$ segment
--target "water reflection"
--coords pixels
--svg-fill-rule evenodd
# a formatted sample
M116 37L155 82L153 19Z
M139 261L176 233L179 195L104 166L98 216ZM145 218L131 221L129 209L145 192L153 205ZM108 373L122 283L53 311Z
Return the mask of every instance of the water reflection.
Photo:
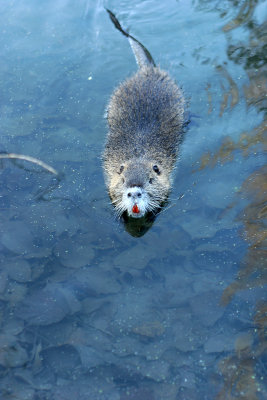
M242 229L241 233L244 240L248 241L248 251L235 282L228 286L223 295L223 301L225 305L230 301L237 291L248 288L261 287L267 283L265 270L266 268L266 250L267 232L266 227L267 203L267 167L265 166L249 176L243 184L238 196L248 200L249 204L243 209L238 218L242 221Z
M239 138L236 142L229 137L224 138L220 147L216 152L208 152L202 155L199 164L198 170L201 170L207 167L214 167L219 164L222 165L226 163L234 160L236 151L240 151L243 157L247 157L250 155L258 154L262 154L262 150L266 150L266 121L264 120L259 126L255 128L250 132L245 132L241 133Z
M239 218L242 222L242 236L249 244L248 251L244 259L236 279L224 291L222 297L222 302L225 305L232 301L234 297L239 291L246 290L251 290L255 288L262 288L267 285L266 266L266 261L267 257L266 248L267 233L265 220L266 218L267 169L264 167L251 175L243 184L239 194L243 199L247 199L249 203L240 214ZM264 359L267 346L266 336L263 333L267 324L267 316L266 312L267 306L266 302L258 302L255 307L254 314L250 317L255 324L248 331L247 336L242 335L237 339L235 347L235 353L221 362L221 369L225 382L224 388L217 397L219 399L232 399L237 398L242 394L243 399L259 399L258 394L265 391L263 384L266 373L264 365Z
M125 227L126 231L134 237L140 237L144 235L152 226L154 222L156 217L155 213L150 213L145 216L141 218L137 219L131 218L126 215L123 215L123 220Z
M248 251L244 259L239 272L235 281L230 284L224 291L222 297L222 301L224 305L228 304L239 291L265 287L267 283L266 266L267 254L266 250L267 238L266 222L267 186L267 170L266 166L249 176L243 184L239 194L243 198L247 199L249 203L240 214L239 218L242 222L242 236L249 244ZM242 393L244 399L258 399L258 394L265 391L263 384L266 374L264 363L265 354L267 346L267 341L264 334L267 324L267 302L257 302L252 318L254 325L249 331L251 335L247 335L248 340L243 341L242 335L238 340L235 347L236 353L223 361L221 366L223 375L225 380L225 386L217 399L234 399Z
M245 24L246 23L250 22L253 17L254 10L258 3L258 0L245 0L241 6L240 6L236 16L223 27L223 31L226 32L239 27L240 26ZM235 6L237 6L238 9L239 4L238 2L233 2Z
M267 283L266 268L267 254L266 250L267 238L266 222L267 202L267 169L265 165L252 173L247 177L238 191L235 202L229 206L228 210L234 207L237 203L241 204L245 201L246 205L239 213L237 218L242 224L241 235L248 244L248 249L236 278L224 291L222 297L222 302L225 306L232 301L238 292L258 288L265 288ZM251 319L251 326L245 335L241 334L237 339L235 345L235 352L220 362L220 367L224 380L224 386L216 397L217 400L243 398L248 400L264 398L266 392L266 388L263 383L266 376L266 370L264 366L267 343L264 331L267 325L266 302L258 301L255 306ZM266 33L266 22L259 26L255 25L251 22L249 26L250 36L250 46L246 43L229 44L228 51L229 58L239 64L243 64L248 73L249 85L244 85L243 90L248 106L253 105L261 111L266 111L266 61L264 53ZM266 118L262 123L251 131L243 132L236 142L229 137L225 138L218 151L212 154L204 154L201 161L200 170L233 161L238 150L246 158L267 151ZM224 26L223 30L226 32L250 21L257 3L256 1L247 1L242 5L236 18ZM231 108L238 103L239 93L238 88L225 69L220 69L229 83L231 90L225 93L221 106L220 116L222 116L228 101L228 94L232 95Z

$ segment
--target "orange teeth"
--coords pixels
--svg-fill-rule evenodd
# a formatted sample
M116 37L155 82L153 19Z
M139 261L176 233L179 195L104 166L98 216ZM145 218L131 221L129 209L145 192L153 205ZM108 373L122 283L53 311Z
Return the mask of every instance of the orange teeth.
M137 205L138 204L134 204L134 206L132 208L132 212L135 213L139 213L140 211Z

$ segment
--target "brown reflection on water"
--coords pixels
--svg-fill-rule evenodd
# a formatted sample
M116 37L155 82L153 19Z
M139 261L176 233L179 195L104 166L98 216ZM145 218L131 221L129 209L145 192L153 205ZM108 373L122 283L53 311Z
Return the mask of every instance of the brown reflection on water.
M260 303L255 306L257 310L254 317L255 328L248 333L239 336L235 343L235 353L232 355L222 360L219 365L220 371L224 379L224 385L223 387L216 397L216 400L233 400L241 397L245 400L258 400L261 393L264 397L264 388L263 386L265 377L264 374L265 367L262 368L263 373L256 376L256 365L258 361L265 353L267 349L267 342L265 333L267 326L267 305L263 303ZM253 334L257 336L258 341L257 346L253 346Z
M241 352L236 347L236 353L240 352L240 356L235 355L232 357L227 358L222 361L219 366L225 382L224 387L216 397L216 400L233 400L239 398L242 392L242 399L247 400L258 400L258 393L261 389L260 390L260 385L255 378L254 372L255 368L255 359L251 356L250 351L250 347L245 347Z
M265 166L252 174L245 180L239 193L244 198L250 199L250 203L246 206L238 218L242 222L243 226L241 234L244 240L248 241L249 247L243 263L243 268L241 268L235 281L225 289L222 297L222 301L225 305L229 303L236 292L244 289L262 286L267 283L267 272L266 268L267 252L267 229L266 225L267 209L267 166Z
M220 106L220 111L219 116L222 117L224 113L228 106L232 109L238 104L240 97L238 86L232 78L226 67L222 65L217 65L217 71L221 74L225 81L220 83L221 89L221 93L222 100ZM211 85L209 82L206 87L209 108L208 109L208 115L214 110L213 103L214 100L211 89ZM225 87L225 82L227 82L227 87Z
M253 14L255 8L258 2L258 0L246 0L241 6L239 11L235 18L234 18L226 24L224 26L222 31L227 32L240 26L249 21Z
M248 244L247 254L242 261L240 269L235 280L224 290L221 301L226 306L239 291L264 287L267 283L267 218L267 166L263 166L247 177L237 195L240 200L246 199L248 203L239 215L238 220L242 222L242 229L240 233L243 238ZM216 400L233 400L241 397L245 400L257 400L259 395L263 392L264 372L256 374L256 368L267 349L267 339L265 334L267 326L267 303L257 303L255 307L255 312L253 318L254 326L245 336L241 334L236 341L234 353L220 362L219 368L224 380L223 387L217 396ZM224 163L234 158L234 151L240 149L244 157L255 151L255 145L261 143L262 147L266 150L266 132L263 124L252 132L241 135L239 141L235 143L228 138L222 145L217 153L212 156L206 155L202 160L200 169L210 166L215 166L217 162ZM238 200L228 207L232 208Z
M248 242L248 248L247 253L242 261L240 269L236 279L224 290L221 300L225 307L239 291L251 289L258 287L263 288L267 283L267 218L267 165L252 173L244 182L238 194L238 198L249 200L249 202L240 213L238 218L242 223L242 231L240 232L244 240ZM224 383L223 387L216 397L216 400L233 400L239 398L242 394L242 399L247 400L257 400L260 393L265 393L263 388L264 378L264 367L259 369L263 371L256 375L256 368L267 349L267 339L266 335L267 323L267 304L263 302L259 302L255 307L255 312L251 322L255 325L245 334L240 334L235 343L235 352L220 362L219 367L221 373L223 377ZM228 154L227 160L231 159L230 155L238 146L228 146L227 154ZM212 162L225 159L218 155L212 159ZM251 141L245 148L254 145L254 141ZM206 166L211 164L206 162ZM229 208L234 206L235 202Z
M242 261L239 273L234 281L224 290L221 301L226 306L239 291L258 287L262 289L267 283L267 225L266 221L267 215L267 166L263 166L248 176L238 192L236 201L227 208L231 208L240 200L249 201L237 218L242 224L241 236L248 244L247 254ZM264 372L256 373L256 368L267 349L266 329L267 325L267 303L257 303L255 307L255 312L253 317L254 327L245 335L241 334L235 342L235 352L220 362L219 367L224 383L222 388L215 400L233 400L241 397L245 400L259 400L259 395L264 393ZM222 164L234 160L234 153L239 150L244 158L251 154L267 149L266 120L252 131L242 133L239 140L235 142L229 138L226 138L216 153L212 155L209 153L203 156L201 160L200 168L213 167L218 163ZM264 367L259 369L264 371Z
M230 161L233 161L235 156L234 151L241 151L243 157L247 157L248 155L255 154L259 150L261 153L263 149L265 152L267 149L266 125L266 121L264 121L257 127L249 132L245 132L241 133L240 137L236 142L229 137L225 137L222 143L216 153L208 152L202 155L199 166L198 170L202 170L207 167L214 167L219 164L223 164Z
M237 15L222 28L224 32L228 32L240 27L247 30L249 37L248 41L236 40L229 40L229 44L227 50L228 58L235 63L243 66L249 79L249 84L245 85L240 89L228 71L229 67L227 64L217 66L218 71L220 72L225 81L221 83L222 94L222 98L219 115L222 116L228 105L232 108L238 103L240 98L245 97L248 106L253 104L260 110L266 113L267 101L267 53L266 49L267 37L267 20L259 25L254 19L254 14L256 6L261 2L258 0L245 0L238 10L239 2L234 1L237 11ZM213 109L212 104L212 94L210 84L206 88L209 108L208 112L211 113ZM223 16L226 12L222 7L221 11ZM228 87L225 87L226 82Z
M238 87L234 80L232 78L227 70L224 66L218 66L217 69L221 74L228 82L229 86L229 90L227 92L225 89L223 84L221 84L223 91L223 100L221 103L220 116L222 116L224 112L224 111L227 107L229 100L231 109L239 102L239 94Z
M245 201L245 205L237 218L242 224L241 235L248 245L247 252L240 265L240 269L235 280L224 290L221 300L224 306L230 303L238 292L255 288L263 288L267 283L267 164L252 173L245 179L236 195L235 202L229 206L228 210L232 208L238 203ZM249 80L248 84L238 87L224 66L217 69L228 82L227 89L222 85L222 98L219 116L223 115L228 105L232 108L238 103L240 99L245 98L248 107L255 106L259 112L266 111L267 93L266 56L267 21L260 25L253 20L254 9L259 2L255 0L247 0L241 5L236 17L223 26L223 31L228 32L242 25L248 30L250 36L248 42L229 42L228 55L230 60L243 66ZM215 400L232 400L241 398L245 400L257 400L266 397L266 388L264 384L266 369L262 361L267 349L267 339L266 335L267 323L267 302L259 301L255 306L253 315L248 317L247 322L250 326L247 330L239 335L235 342L235 351L219 363L219 369L223 379L223 384ZM208 152L202 156L198 170L215 167L216 165L234 161L236 151L245 158L258 154L264 154L267 150L267 140L266 117L262 123L251 131L242 132L238 140L234 140L230 137L226 137L216 152ZM212 95L211 86L206 86L208 101L210 106L208 112L212 113Z
M239 214L238 220L242 222L242 229L240 233L244 240L248 242L247 254L242 261L239 273L234 281L224 290L221 301L226 306L239 291L258 287L263 288L267 283L267 226L266 222L267 212L267 166L263 166L248 176L237 194L239 200L244 199L249 202ZM267 303L259 303L255 305L254 326L246 335L240 335L235 344L235 352L221 361L219 367L224 380L223 387L217 396L215 400L230 400L240 398L241 394L243 400L257 400L259 395L263 392L264 372L256 374L256 368L267 349L266 329L267 325ZM266 149L266 130L263 124L252 132L246 134L242 134L238 142L234 143L230 138L226 140L215 155L211 158L207 157L202 159L201 170L207 166L214 166L217 162L224 163L233 159L235 150L241 150L244 157L255 151L255 145L260 143L262 148ZM238 200L228 207L230 208L236 204ZM264 371L264 367L259 369Z

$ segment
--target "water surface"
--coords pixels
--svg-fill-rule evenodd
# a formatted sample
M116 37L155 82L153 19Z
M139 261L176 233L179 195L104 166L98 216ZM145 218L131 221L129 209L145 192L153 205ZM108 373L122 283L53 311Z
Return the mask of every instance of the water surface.
M35 1L3 1L0 6L1 89L0 110L1 152L20 153L39 158L65 174L59 183L47 172L27 162L4 160L1 165L0 288L0 399L40 400L194 400L263 399L267 398L266 375L266 194L267 189L266 148L266 3L262 1L171 1L167 4L154 0L114 1L69 0ZM127 40L116 31L109 20L104 7L114 10L124 27L146 45L157 63L171 74L182 87L187 98L190 122L182 148L168 205L139 235L135 227L125 225L116 219L105 188L101 164L101 156L107 128L104 116L109 96L118 83L137 69Z

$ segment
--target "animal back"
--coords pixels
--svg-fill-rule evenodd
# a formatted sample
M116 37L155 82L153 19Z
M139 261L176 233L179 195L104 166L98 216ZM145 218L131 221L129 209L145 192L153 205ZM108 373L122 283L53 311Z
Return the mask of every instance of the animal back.
M122 83L112 96L108 109L108 120L110 131L108 141L109 146L113 146L123 148L124 154L138 156L145 154L152 148L162 150L166 156L172 157L176 157L178 144L181 140L182 130L184 122L184 99L181 91L169 75L158 68L150 67L146 67L141 69L131 78Z

